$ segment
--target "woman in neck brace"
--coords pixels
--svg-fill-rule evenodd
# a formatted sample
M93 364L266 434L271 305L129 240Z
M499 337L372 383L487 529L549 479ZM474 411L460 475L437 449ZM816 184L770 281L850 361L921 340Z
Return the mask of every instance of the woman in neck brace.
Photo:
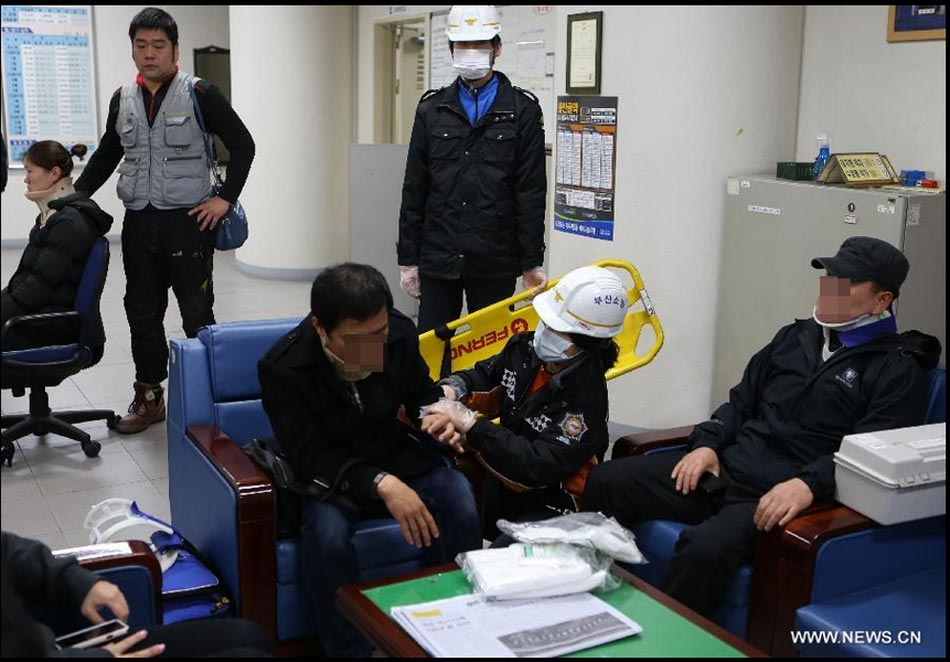
M424 409L423 430L460 453L473 452L488 472L483 492L484 538L493 539L497 536L496 521L500 518L516 521L535 521L578 510L587 475L608 447L608 400L605 374L616 362L619 350L614 338L622 331L629 301L622 281L613 273L601 267L583 267L566 274L554 287L536 297L533 304L540 320L536 332L514 335L498 355L440 381L448 397ZM500 426L490 421L500 415ZM475 409L486 415L477 419ZM509 542L502 536L495 544Z
M26 197L37 205L39 212L17 269L2 292L2 324L15 317L39 313L58 312L72 309L86 260L95 239L106 234L114 220L84 194L75 192L72 182L73 156L83 157L87 150L86 145L76 144L69 151L57 141L40 141L32 145L24 155ZM75 325L69 320L18 323L10 327L3 338L3 352L55 344L69 344L76 341Z

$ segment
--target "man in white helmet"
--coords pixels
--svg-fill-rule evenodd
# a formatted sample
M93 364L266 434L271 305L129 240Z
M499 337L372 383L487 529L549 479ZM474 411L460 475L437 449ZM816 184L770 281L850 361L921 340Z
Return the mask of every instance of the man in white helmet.
M458 77L452 85L425 93L418 105L407 158L397 248L402 288L411 296L420 298L419 329L423 333L461 316L463 292L469 313L511 296L518 273L522 275L524 287L543 288L547 280L542 267L544 255L544 221L546 189L543 117L536 97L512 85L505 75L492 69L501 49L499 12L492 6L455 6L450 10L446 32Z
M569 272L554 287L533 299L540 320L536 332L514 335L501 353L439 382L455 395L428 407L422 429L460 453L473 450L490 473L484 485L484 538L497 537L496 520L502 518L514 521L535 521L578 510L587 475L607 449L608 398L605 372L615 365L619 350L614 338L622 331L628 308L628 295L619 277L603 267L589 266ZM488 416L476 420L475 408ZM500 415L501 425L492 424L491 419ZM503 536L496 544L509 541Z

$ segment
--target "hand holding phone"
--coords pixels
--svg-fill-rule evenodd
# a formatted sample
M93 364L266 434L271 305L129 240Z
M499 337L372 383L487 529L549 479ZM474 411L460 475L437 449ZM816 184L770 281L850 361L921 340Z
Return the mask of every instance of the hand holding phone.
M60 648L83 649L97 647L124 636L128 633L129 627L126 623L118 619L114 619L58 637L55 641Z

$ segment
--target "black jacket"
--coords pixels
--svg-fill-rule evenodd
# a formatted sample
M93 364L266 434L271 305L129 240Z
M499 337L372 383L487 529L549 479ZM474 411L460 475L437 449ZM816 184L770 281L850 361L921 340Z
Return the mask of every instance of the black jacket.
M939 340L913 332L883 336L861 346L839 350L827 361L820 360L824 339L821 327L809 318L782 328L768 345L751 358L740 383L731 390L729 400L715 411L711 420L696 426L691 438L693 447L707 446L715 450L727 472L742 486L763 494L777 484L798 476L809 486L816 500L833 499L835 485L833 457L845 435L923 424L927 403L928 383L925 368L934 366L933 342L939 357Z
M79 565L74 557L54 559L48 547L39 541L23 538L3 531L0 546L2 550L3 608L3 656L31 656L112 657L103 649L57 651L52 630L34 620L30 612L57 610L68 622L79 615L82 602L99 578Z
M112 225L113 218L83 193L75 193L49 202L49 207L56 210L42 228L37 218L17 269L6 288L2 289L2 324L13 316L72 310L87 257L95 239L106 234ZM54 324L47 323L37 328L38 342L75 342L74 326L65 322ZM89 338L87 345L100 345L105 341L103 333L102 338ZM26 331L21 327L16 327L20 336Z
M603 454L608 446L608 395L603 366L597 357L586 354L552 377L551 381L533 394L528 395L541 364L532 347L533 333L524 333L513 337L499 354L476 364L473 368L453 375L462 379L468 392L485 392L501 388L500 425L493 424L487 417L479 419L467 434L467 445L477 451L490 469L506 480L530 488L544 488L524 496L537 506L573 510L577 508L561 482L574 474L592 458Z
M336 493L352 498L358 505L371 505L378 502L372 480L382 469L404 480L415 477L438 465L438 456L418 445L395 420L400 406L405 405L407 415L417 420L420 407L438 399L442 390L431 381L428 368L419 352L417 331L411 320L396 310L390 310L385 369L351 385L358 391L358 402L352 392L350 384L338 378L308 317L275 344L258 364L263 404L281 448L291 465L297 480L308 482L315 477L330 485L336 484Z
M545 152L542 110L534 97L512 86L507 77L496 71L499 83L495 100L486 114L473 128L459 101L459 81L422 97L417 109L409 146L399 223L398 264L407 266L418 265L422 274L433 278L458 279L465 275L477 277L512 276L543 264L546 191Z

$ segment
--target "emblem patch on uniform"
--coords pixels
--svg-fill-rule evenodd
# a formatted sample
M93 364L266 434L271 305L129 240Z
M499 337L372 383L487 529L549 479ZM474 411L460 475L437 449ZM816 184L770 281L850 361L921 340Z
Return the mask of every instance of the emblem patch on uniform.
M516 375L513 371L505 368L501 383L505 390L507 396L509 400L514 401L515 397Z
M835 376L835 379L840 383L849 388L854 388L854 383L858 377L858 372L852 368L848 368L842 373Z
M574 441L579 441L586 432L588 428L585 422L583 414L577 414L567 413L561 424L561 429L566 437Z
M538 416L527 420L526 421L536 432L541 433L550 425L551 421L550 417L543 415Z

